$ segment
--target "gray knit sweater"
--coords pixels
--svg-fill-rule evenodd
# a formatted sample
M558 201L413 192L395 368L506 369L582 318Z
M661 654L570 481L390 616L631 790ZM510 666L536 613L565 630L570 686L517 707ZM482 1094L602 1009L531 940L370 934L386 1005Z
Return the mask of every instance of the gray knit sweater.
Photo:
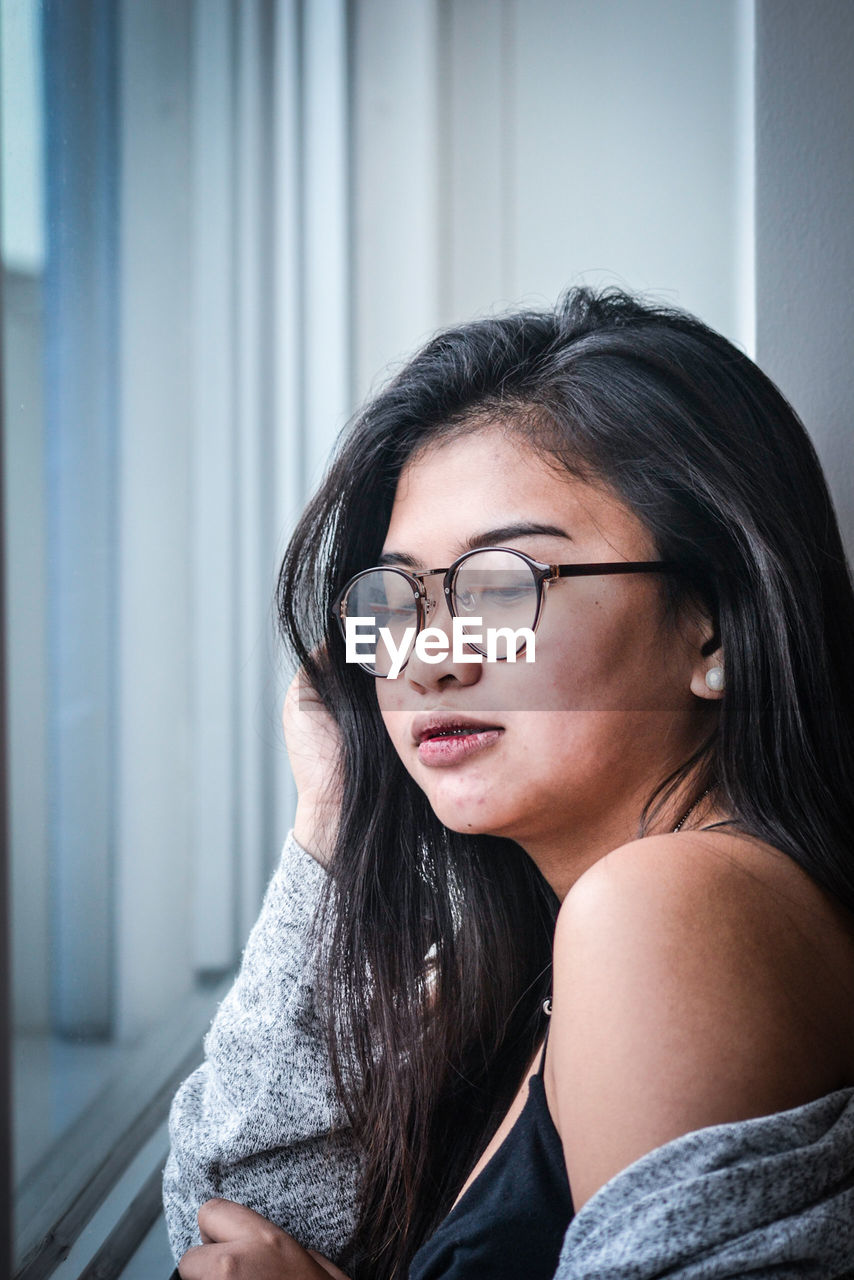
M202 1201L215 1195L243 1202L290 1231L297 1239L345 1265L353 1224L357 1158L334 1095L313 982L315 947L311 928L325 873L290 835L251 934L235 984L219 1008L205 1042L205 1061L179 1088L170 1113L171 1150L164 1176L164 1206L175 1260L199 1238L195 1214ZM584 1205L567 1230L555 1280L732 1280L750 1275L751 1280L854 1280L854 1088L845 1089L783 1113L697 1130L654 1150L616 1175Z
M164 1209L175 1260L200 1240L196 1216L200 1204L218 1195L246 1204L293 1234L300 1242L335 1260L346 1258L346 1245L353 1230L357 1161L345 1119L335 1098L314 982L316 946L311 927L326 873L321 866L298 844L290 832L244 952L238 976L219 1008L204 1042L205 1060L179 1088L170 1109L169 1128L171 1148L163 1179Z

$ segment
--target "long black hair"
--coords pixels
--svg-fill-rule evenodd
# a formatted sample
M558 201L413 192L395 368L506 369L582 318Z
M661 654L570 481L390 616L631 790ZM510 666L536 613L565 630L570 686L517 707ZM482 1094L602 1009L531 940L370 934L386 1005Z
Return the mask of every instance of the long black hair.
M718 803L741 829L786 852L848 908L854 909L854 662L854 593L830 498L811 442L789 403L748 357L693 317L613 291L578 289L568 291L554 309L490 317L444 332L428 343L352 421L287 550L279 579L278 608L283 635L341 727L344 804L329 884L326 985L334 997L329 1027L333 1069L365 1156L357 1244L361 1277L403 1276L413 1253L442 1217L513 1096L541 1034L556 900L530 859L513 841L446 830L403 767L382 726L371 677L347 663L329 606L347 579L379 558L402 465L418 448L439 437L496 421L575 474L603 480L652 533L658 555L683 567L666 582L676 597L693 596L713 620L724 656L727 688L713 735L650 799L639 828L678 785L693 788L686 804L714 783Z

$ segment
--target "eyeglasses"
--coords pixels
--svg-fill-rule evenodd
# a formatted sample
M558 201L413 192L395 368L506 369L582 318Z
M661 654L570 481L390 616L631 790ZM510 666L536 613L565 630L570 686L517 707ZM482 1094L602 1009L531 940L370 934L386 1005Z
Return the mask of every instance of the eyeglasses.
M400 670L410 658L416 638L438 602L428 595L424 579L443 574L443 589L451 617L480 619L484 630L511 628L515 633L526 627L535 632L543 614L546 590L561 578L620 574L677 572L677 564L667 561L544 564L515 549L489 547L465 552L448 567L413 572L394 567L370 567L359 572L348 581L331 606L346 639L346 618L361 618L373 623L373 637L360 634L361 667L376 677L387 678L392 664L386 646L379 639L379 628L387 627L398 652L406 640L407 628L413 628ZM467 640L468 647L485 656L486 649ZM524 648L524 636L516 649L517 656Z

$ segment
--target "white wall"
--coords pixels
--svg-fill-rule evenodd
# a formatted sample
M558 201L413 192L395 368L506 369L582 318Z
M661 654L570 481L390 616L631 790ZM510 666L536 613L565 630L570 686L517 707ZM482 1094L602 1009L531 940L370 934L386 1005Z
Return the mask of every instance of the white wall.
M737 0L442 0L365 0L354 7L355 197L356 220L355 381L360 398L383 370L435 327L497 306L551 302L568 283L609 281L652 292L697 313L750 350L753 339L750 305L745 305L743 281L751 272L752 239L741 232L751 213L752 102L749 6Z
M362 0L354 6L354 396L358 401L435 328L491 308L552 301L568 282L612 282L649 292L695 312L755 356L791 399L815 440L830 481L849 548L854 548L854 342L854 3L847 0L394 0Z
M816 444L831 485L850 555L854 555L854 281L854 4L849 0L757 0L756 262L757 266L757 358L797 408Z
M440 322L440 98L445 89L439 51L439 0L362 0L352 7L352 180L353 296L351 300L354 402L360 401L391 362L421 343Z

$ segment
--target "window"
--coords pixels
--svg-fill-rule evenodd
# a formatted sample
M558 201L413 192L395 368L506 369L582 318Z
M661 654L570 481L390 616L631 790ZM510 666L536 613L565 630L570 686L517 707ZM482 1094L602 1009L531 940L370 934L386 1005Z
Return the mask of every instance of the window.
M285 684L271 619L275 571L286 533L347 414L343 8L262 0L159 3L10 0L3 13L3 368L16 1273L48 1275L121 1179L131 1177L113 1236L127 1252L158 1213L167 1106L178 1081L198 1062L200 1037L236 963L288 825L293 797L279 719ZM307 409L307 379L323 387Z

